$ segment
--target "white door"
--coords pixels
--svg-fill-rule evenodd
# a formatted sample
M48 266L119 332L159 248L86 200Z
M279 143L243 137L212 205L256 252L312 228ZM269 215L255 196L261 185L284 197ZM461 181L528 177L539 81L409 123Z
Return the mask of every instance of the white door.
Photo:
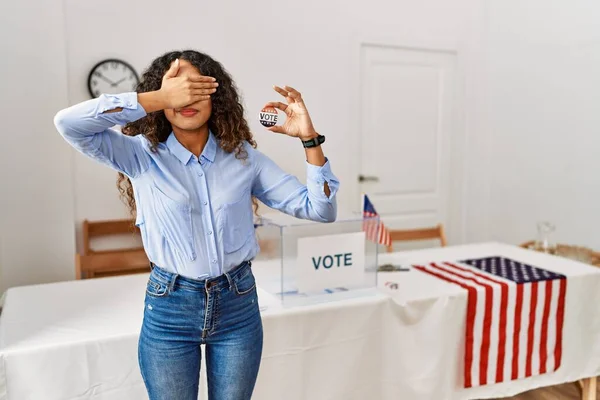
M367 194L386 225L393 229L405 229L432 226L442 222L449 232L457 232L459 227L447 227L450 222L460 221L460 206L452 206L451 199L456 198L450 191L459 189L463 185L454 184L459 172L453 170L450 152L453 135L455 107L455 69L456 55L452 52L424 50L385 46L363 45L361 51L361 63L360 82L361 87L360 144L361 158L360 173L358 178L360 191Z

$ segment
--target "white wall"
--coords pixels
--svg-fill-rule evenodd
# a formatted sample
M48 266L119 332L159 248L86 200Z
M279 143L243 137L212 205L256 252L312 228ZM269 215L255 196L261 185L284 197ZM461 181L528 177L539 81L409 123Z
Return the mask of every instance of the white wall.
M271 88L273 84L288 84L302 90L318 130L327 136L325 151L342 183L339 201L341 209L356 206L357 150L355 146L358 117L356 113L358 81L357 70L359 44L361 39L408 46L446 47L460 51L461 62L471 61L467 44L478 39L478 35L471 35L473 22L481 20L476 0L462 0L449 3L442 0L414 1L395 1L377 0L370 2L368 7L362 2L308 0L300 2L232 1L205 3L192 0L177 0L164 7L161 2L107 0L101 3L65 0L68 42L70 102L74 103L88 98L85 82L90 68L103 57L118 57L130 62L141 72L155 57L168 50L190 47L209 53L224 64L234 77L244 96L248 117L261 149L287 170L304 179L303 151L300 145L287 138L268 132L257 122L256 115L266 101L279 98ZM115 173L77 154L75 169L76 220L119 217L128 215L116 195Z
M60 1L47 1L21 0L0 2L0 47L2 58L0 65L0 114L2 122L0 156L0 265L1 271L0 292L9 287L27 283L56 281L69 278L72 273L74 248L73 215L72 157L54 128L53 119L56 110L67 105L67 69L63 9Z
M489 201L485 202L490 236L502 241L517 242L535 238L536 221L546 219L557 224L557 237L560 241L600 248L600 232L598 228L600 220L600 112L600 3L596 0L488 0L486 24L488 43L487 77L489 88L490 159L487 177L490 181Z

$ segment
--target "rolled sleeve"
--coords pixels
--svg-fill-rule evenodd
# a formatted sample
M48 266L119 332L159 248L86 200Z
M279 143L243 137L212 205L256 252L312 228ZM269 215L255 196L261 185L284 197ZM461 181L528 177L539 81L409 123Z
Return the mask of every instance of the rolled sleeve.
M115 125L123 125L129 122L138 120L146 116L146 111L138 102L136 91L117 95L102 94L98 99L98 104L95 113L95 118L101 118ZM122 108L122 111L118 112L107 113L107 111L113 110L117 108Z
M330 202L334 199L339 188L339 181L332 172L329 160L327 158L325 164L322 166L317 166L306 162L307 168L307 186L309 191L317 196ZM326 195L324 188L326 182L330 190L330 196Z

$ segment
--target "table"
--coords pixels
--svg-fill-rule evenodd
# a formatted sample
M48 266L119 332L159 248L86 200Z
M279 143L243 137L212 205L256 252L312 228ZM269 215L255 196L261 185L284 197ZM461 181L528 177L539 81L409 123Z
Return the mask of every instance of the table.
M586 247L560 243L556 245L556 254L592 265L600 268L600 253ZM535 241L530 241L522 244L521 247L535 250Z
M259 400L281 399L302 400L366 399L455 400L508 396L538 387L568 382L600 374L600 270L572 261L497 243L488 243L381 255L381 261L406 264L494 255L503 255L569 275L566 308L563 367L554 373L518 381L463 390L459 389L466 295L461 289L417 271L390 273L380 273L379 292L353 299L289 309L281 307L277 298L259 288L259 297L265 332L263 359L254 397ZM8 290L3 313L0 318L0 400L42 399L47 400L72 399L118 400L147 398L137 364L137 341L143 313L143 300L147 274L21 287ZM392 290L384 283L392 280L398 284L398 290ZM260 262L254 265L260 286Z

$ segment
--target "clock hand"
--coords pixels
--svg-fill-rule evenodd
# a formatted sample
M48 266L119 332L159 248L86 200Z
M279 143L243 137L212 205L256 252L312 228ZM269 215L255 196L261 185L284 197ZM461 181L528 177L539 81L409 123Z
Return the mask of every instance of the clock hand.
M103 75L99 73L99 75L98 76L113 86L114 86L114 82L113 82L107 78Z
M122 82L127 78L122 78L122 79L114 83L113 82L111 86L114 87L118 86L118 85Z

